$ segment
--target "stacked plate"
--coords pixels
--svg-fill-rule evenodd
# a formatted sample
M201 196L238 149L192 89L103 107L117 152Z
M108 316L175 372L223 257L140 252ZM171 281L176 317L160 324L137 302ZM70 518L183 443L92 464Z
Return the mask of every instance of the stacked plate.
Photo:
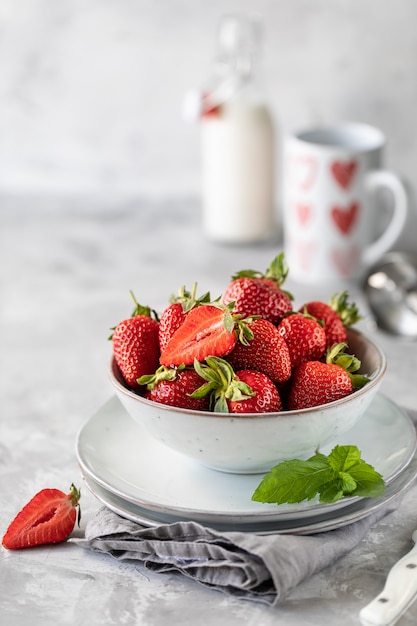
M356 445L361 451L363 459L381 473L388 487L380 498L349 497L332 504L320 504L317 500L295 504L272 505L251 501L252 494L263 477L258 474L232 474L212 470L176 453L158 442L129 417L117 398L110 399L82 428L77 438L76 451L81 471L88 487L101 502L120 515L146 526L190 520L221 530L254 532L259 534L278 533L310 534L335 529L365 517L402 493L411 485L417 474L417 443L415 427L407 414L391 401L379 394L357 425L322 452L328 454L334 445Z

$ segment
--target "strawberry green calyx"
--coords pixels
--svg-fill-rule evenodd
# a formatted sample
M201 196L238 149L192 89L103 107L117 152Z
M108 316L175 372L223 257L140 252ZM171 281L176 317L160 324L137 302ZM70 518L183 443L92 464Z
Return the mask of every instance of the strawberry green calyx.
M132 312L131 317L135 317L141 315L147 316L159 321L159 318L157 312L149 307L139 304L132 290L129 291L129 292L134 303L134 308Z
M234 304L236 303L232 302L226 305L218 305L225 310L224 319L224 326L229 333L235 331L237 340L245 345L249 345L249 343L253 338L253 332L250 327L251 322L261 317L257 315L245 317L241 314L233 314Z
M178 366L180 367L172 368L164 366L160 366L153 374L148 375L144 375L137 379L138 385L146 385L148 391L153 390L157 386L160 381L165 380L170 381L174 381L177 377L178 372L182 371L186 367L183 365Z
M187 290L185 286L181 286L179 290L177 295L172 294L169 300L171 304L176 303L181 303L184 313L188 312L195 306L202 304L206 304L210 303L210 292L205 292L202 296L196 297L197 287L197 283L194 283L193 288L191 292Z
M77 524L79 526L80 526L81 514L81 508L79 502L79 501L81 497L81 490L79 489L72 483L70 487L70 491L67 497L73 507L78 507Z
M357 373L361 366L361 361L356 356L347 354L343 351L347 348L347 343L339 343L330 347L326 353L326 363L338 365L344 369L348 374L352 383L353 388L356 390L361 388L370 380L367 376Z
M362 317L356 304L348 302L349 296L347 291L342 292L333 294L333 295L329 301L329 303L332 308L339 316L343 324L346 328L350 327L362 319Z
M309 319L316 321L321 327L325 326L323 319L319 319L312 315L308 312L307 307L303 307L305 308L301 311L291 311L285 314L285 316L296 314L301 315L306 318Z
M234 371L230 364L222 358L216 357L207 357L206 362L202 364L196 360L194 362L194 370L207 382L194 392L190 397L201 398L210 395L210 410L222 413L229 413L227 399L234 402L247 399L255 395L250 386L243 382L238 380Z
M232 276L232 280L243 277L263 279L268 279L275 283L277 287L281 287L284 283L288 275L289 269L284 260L284 253L281 252L273 259L268 268L264 273L262 272L249 269L242 270L236 273Z
M224 311L223 324L228 333L235 332L237 340L246 345L253 339L253 333L250 327L250 323L261 316L257 315L245 317L241 314L235 314L233 313L235 302L231 302L226 305L216 301L216 302L209 303Z
M289 268L285 261L284 253L282 252L273 259L268 268L265 274L265 278L274 281L278 287L282 286L286 280L289 272Z
M260 316L253 316L243 319L236 319L235 326L238 341L244 345L248 346L254 337L254 333L250 327L251 322L256 319L260 319ZM239 316L234 316L237 318Z
M144 316L153 319L157 322L159 322L159 317L156 311L152 309L148 306L146 306L139 304L132 290L129 291L129 292L134 303L134 308L131 314L131 318L140 316ZM111 332L107 339L109 340L113 340L113 333L118 325L116 325L110 328Z

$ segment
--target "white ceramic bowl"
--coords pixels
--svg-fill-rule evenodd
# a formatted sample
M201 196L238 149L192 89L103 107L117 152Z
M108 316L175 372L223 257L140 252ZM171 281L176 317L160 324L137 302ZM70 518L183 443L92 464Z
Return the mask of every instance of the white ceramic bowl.
M172 449L213 469L236 473L255 473L266 472L283 459L307 458L324 445L334 442L340 434L346 432L357 422L367 409L379 388L386 369L386 357L378 346L359 332L350 330L348 335L349 353L355 354L362 362L361 371L372 379L363 388L340 400L316 407L295 411L286 411L274 413L237 415L188 410L172 407L147 400L127 388L116 364L112 358L109 376L118 397L130 416L141 425L157 440Z

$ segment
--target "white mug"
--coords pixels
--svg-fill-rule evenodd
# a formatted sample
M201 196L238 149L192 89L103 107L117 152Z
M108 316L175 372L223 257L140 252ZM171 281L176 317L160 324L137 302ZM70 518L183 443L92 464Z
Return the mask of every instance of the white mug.
M380 130L369 125L343 121L333 126L315 128L298 133L288 138L285 145L284 165L285 169L284 182L283 224L285 257L293 279L305 283L327 281L356 280L366 268L372 264L394 245L403 230L407 215L407 198L403 184L395 174L382 168L382 159L385 137ZM378 235L378 215L377 191L381 189L388 189L393 197L392 215L382 234Z

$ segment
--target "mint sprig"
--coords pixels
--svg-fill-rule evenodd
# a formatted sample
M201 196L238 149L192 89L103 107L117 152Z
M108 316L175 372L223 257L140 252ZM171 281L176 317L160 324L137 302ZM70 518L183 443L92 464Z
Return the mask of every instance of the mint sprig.
M370 465L361 458L361 453L356 446L338 446L334 447L328 456L318 453L306 460L297 459L284 461L276 465L264 477L252 496L252 500L264 503L273 503L277 504L301 502L312 499L318 495L320 503L333 503L346 496L379 497L385 491L385 483L382 476Z

